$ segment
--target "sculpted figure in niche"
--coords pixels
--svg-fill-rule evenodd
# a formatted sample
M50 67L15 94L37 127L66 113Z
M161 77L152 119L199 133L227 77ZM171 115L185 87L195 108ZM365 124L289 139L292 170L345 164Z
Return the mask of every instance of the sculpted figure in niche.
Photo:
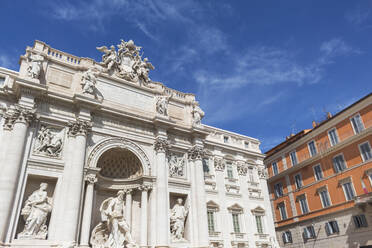
M35 151L38 153L44 154L50 156L57 157L60 155L62 148L62 139L61 134L52 135L54 134L52 134L50 129L45 127L46 126L41 126L37 137L37 141Z
M174 241L185 241L184 237L185 221L189 211L189 209L184 207L182 204L183 203L183 199L182 198L178 198L176 203L172 209L170 215L170 229L173 242Z
M102 222L101 222L94 228L92 232L91 243L93 248L133 248L138 246L133 239L130 232L130 226L126 221L124 217L124 191L118 191L117 196L106 199L101 205L100 209Z
M47 190L48 184L46 183L41 183L40 188L32 193L26 201L21 213L25 221L24 230L18 234L18 239L46 239L47 233L47 227L46 223L48 214L52 211L51 199L47 195L46 188Z
M29 77L36 79L38 79L40 75L42 67L42 61L45 59L40 55L30 55L28 59L28 63L27 72Z
M96 77L97 77L99 73L98 72L94 72L90 67L88 70L83 73L82 77L81 82L83 93L93 94L95 93L96 85Z
M201 121L205 114L203 110L199 107L199 103L196 101L194 102L193 103L192 115L193 117L193 125L201 125Z
M157 96L156 106L156 110L158 114L165 116L168 116L168 108L169 98L170 100L171 96L158 95L160 96Z

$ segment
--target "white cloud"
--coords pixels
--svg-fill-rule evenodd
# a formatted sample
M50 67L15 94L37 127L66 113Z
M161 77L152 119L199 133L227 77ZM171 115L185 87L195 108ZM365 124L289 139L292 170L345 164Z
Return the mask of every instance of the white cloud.
M360 25L364 23L370 18L371 14L371 9L370 9L367 7L363 7L359 5L356 8L349 12L345 14L345 18L350 22L353 24L358 25Z
M346 44L346 42L339 38L334 38L330 40L323 42L320 47L320 51L323 52L322 60L328 61L332 58L337 56L341 56L353 54L359 54L362 52L358 49L356 49Z

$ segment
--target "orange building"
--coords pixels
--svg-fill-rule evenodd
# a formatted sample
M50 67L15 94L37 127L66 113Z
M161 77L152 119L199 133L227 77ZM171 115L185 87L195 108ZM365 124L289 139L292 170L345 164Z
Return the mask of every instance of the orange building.
M333 117L329 114L326 120L318 124L313 122L313 129L304 130L287 138L285 141L268 151L264 162L269 174L268 185L278 241L282 247L372 247L372 97L371 93L338 113Z

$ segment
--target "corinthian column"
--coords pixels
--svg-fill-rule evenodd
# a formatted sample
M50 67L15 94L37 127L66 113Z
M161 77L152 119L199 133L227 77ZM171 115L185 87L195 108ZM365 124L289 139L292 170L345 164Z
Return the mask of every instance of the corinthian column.
M85 178L85 179L87 183L85 195L84 206L81 232L80 245L83 246L89 247L89 240L91 224L92 214L93 203L94 185L97 181L97 179L96 175L92 174L88 174Z
M0 243L4 241L8 228L12 207L13 204L19 177L25 142L28 126L33 119L35 111L17 105L8 109L8 110L4 115L5 122L4 123L4 135L8 140L2 140L2 149L6 149L3 155L3 160L1 164L0 183Z
M148 218L147 211L148 192L151 188L151 186L145 185L144 185L140 187L141 193L141 222L140 229L141 227L140 242L140 247L147 247L147 233L148 229L147 222Z
M78 229L79 214L83 181L84 168L86 145L86 136L91 127L91 123L89 122L78 119L77 121L71 122L68 124L69 130L68 135L69 137L68 144L73 145L72 149L69 149L70 153L65 166L62 177L61 189L59 198L63 202L59 202L60 206L55 210L58 210L57 216L58 220L56 224L56 230L53 234L52 239L67 242L76 243L76 237Z
M156 247L169 247L169 218L168 214L169 208L168 178L168 167L166 161L166 153L169 147L169 141L164 137L158 137L154 143L154 147L156 154L157 179L156 180L156 193L157 201L156 199L157 209L157 238Z
M196 193L196 200L197 210L196 208L198 219L197 217L198 237L198 247L209 247L208 221L207 218L206 196L205 192L204 175L202 162L202 158L204 154L203 147L199 146L193 146L189 151L188 156L189 154L189 159L193 161L194 171L194 176L196 188L198 189Z

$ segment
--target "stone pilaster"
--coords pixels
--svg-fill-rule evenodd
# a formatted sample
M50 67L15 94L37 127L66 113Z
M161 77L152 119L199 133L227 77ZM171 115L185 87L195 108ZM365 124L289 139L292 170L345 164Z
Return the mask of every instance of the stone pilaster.
M151 190L152 187L150 186L144 185L139 188L139 189L141 192L141 222L140 229L141 227L140 240L140 247L147 247L148 245L147 237L148 227L148 222L147 224L148 216L148 207L147 209L148 203L148 191Z
M35 110L31 110L18 105L16 105L9 108L4 114L4 132L7 139L3 139L1 145L2 149L6 149L1 166L0 181L0 225L0 242L4 241L7 231L15 195L18 179L20 172L28 126L35 117Z
M76 243L76 236L78 232L78 223L80 211L80 205L84 176L84 166L87 135L91 128L91 123L88 121L84 121L79 119L68 124L68 145L73 147L68 148L70 152L69 157L67 158L62 177L62 183L59 200L69 203L67 205L60 203L62 205L55 210L59 212L56 215L58 219L55 229L56 231L51 233L51 238L60 241Z
M166 137L157 137L154 144L154 149L156 153L157 178L156 183L156 193L157 201L156 199L157 207L157 238L156 247L169 247L169 203L168 180L168 166L166 162L166 153L169 147L169 142Z
M125 218L130 228L131 231L132 229L132 197L133 189L127 189L123 191L126 193L125 206Z
M82 222L81 234L80 241L80 245L83 246L89 247L89 240L91 224L92 214L93 203L94 189L94 185L97 181L97 178L95 174L87 174L85 177L86 183L87 183L85 195L84 206Z
M209 247L209 239L207 214L206 199L203 168L202 159L204 155L204 149L200 146L196 145L190 149L188 153L189 160L193 161L194 175L192 175L195 179L195 185L197 190L195 196L196 206L197 204L196 212L197 216L198 238L198 247Z

